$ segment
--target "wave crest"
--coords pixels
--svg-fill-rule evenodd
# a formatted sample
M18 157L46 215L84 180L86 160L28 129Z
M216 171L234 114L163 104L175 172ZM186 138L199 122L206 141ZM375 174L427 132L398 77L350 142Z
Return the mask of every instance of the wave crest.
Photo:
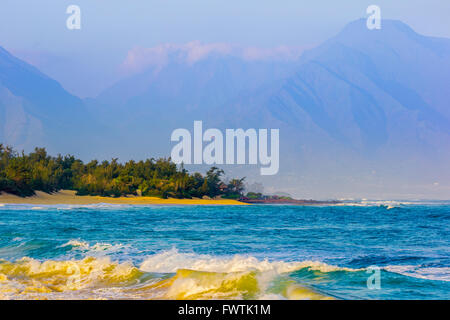
M130 263L120 263L111 262L109 258L98 258L88 257L82 260L75 260L57 261L49 260L42 262L29 258L23 258L15 262L4 261L0 262L0 279L1 287L0 296L9 296L25 298L36 298L36 295L42 294L63 293L63 292L108 286L113 286L127 283L138 278L142 273Z
M209 272L242 272L247 271L270 272L274 272L278 274L293 272L305 268L309 268L313 270L324 272L341 271L359 271L355 269L343 268L316 261L287 262L281 261L269 261L268 259L260 260L254 257L250 256L235 255L231 257L216 257L208 255L202 255L191 253L180 253L176 248L150 256L141 264L140 269L147 272L154 272L173 273L180 269L188 269Z

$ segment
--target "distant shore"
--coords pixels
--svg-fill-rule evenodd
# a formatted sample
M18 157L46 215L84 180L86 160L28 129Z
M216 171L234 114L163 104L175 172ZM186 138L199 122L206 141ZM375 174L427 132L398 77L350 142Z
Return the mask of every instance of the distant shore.
M222 199L177 199L171 198L167 199L163 199L155 197L143 197L131 196L114 198L112 197L90 196L79 196L75 195L75 191L67 190L62 190L52 194L48 194L37 190L35 195L30 197L21 197L6 193L0 193L0 204L25 204L48 205L64 204L75 205L84 205L104 203L113 204L147 205L246 205L248 204L236 200Z

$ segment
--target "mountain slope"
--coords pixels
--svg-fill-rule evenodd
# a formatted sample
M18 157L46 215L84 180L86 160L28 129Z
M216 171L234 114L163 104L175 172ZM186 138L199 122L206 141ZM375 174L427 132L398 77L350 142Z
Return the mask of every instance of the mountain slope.
M251 180L261 181L295 195L317 197L341 197L370 191L372 195L406 197L422 194L446 194L450 191L448 163L450 159L450 89L450 40L421 36L401 22L384 20L382 30L368 30L363 19L349 24L337 35L316 48L306 52L299 60L288 63L260 64L220 55L189 64L171 62L161 70L150 69L117 84L103 94L93 103L103 105L95 110L100 117L117 125L127 157L142 157L149 149L168 156L172 145L169 140L172 130L181 127L192 129L192 120L203 120L204 127L233 128L280 128L280 174L275 177L259 177L257 168L231 166L225 169L232 174L244 174Z
M420 36L403 23L396 21L383 21L383 29L371 31L366 28L364 19L349 24L342 32L322 45L304 54L295 74L262 94L256 94L227 108L227 112L219 115L221 126L246 126L247 120L257 118L260 127L273 126L279 127L282 137L284 131L284 166L291 176L300 176L311 183L317 183L317 177L327 177L319 184L322 190L335 188L340 185L365 185L360 189L367 189L367 185L381 190L383 185L388 185L408 196L422 189L434 190L450 177L448 166L450 158L450 89L450 40ZM449 194L448 185L442 192ZM330 176L335 182L326 181Z
M91 130L94 128L93 121L88 114L82 101L64 90L58 82L48 77L32 66L13 56L1 47L0 48L0 142L12 145L17 148L29 150L37 146L45 146L54 152L73 152L72 145L76 148L87 133L87 129Z
M419 35L400 22L385 20L382 31L371 31L365 28L364 21L357 21L347 26L341 33L321 46L305 54L302 58L302 63L293 76L287 79L267 97L258 101L259 107L267 108L275 118L293 127L297 127L304 120L305 115L329 135L338 141L371 148L377 148L384 145L397 135L406 134L407 128L398 127L399 123L409 122L409 129L417 132L420 128L419 123L423 123L427 129L439 131L443 134L450 134L450 109L449 104L450 92L446 88L450 82L450 40L428 38Z

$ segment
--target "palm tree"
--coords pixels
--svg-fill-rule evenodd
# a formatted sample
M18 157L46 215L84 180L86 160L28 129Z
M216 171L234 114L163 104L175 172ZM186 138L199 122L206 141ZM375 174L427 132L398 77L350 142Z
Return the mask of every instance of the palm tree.
M245 188L244 184L245 176L244 178L238 179L233 179L229 182L228 186L228 190L232 193L238 194L241 195Z

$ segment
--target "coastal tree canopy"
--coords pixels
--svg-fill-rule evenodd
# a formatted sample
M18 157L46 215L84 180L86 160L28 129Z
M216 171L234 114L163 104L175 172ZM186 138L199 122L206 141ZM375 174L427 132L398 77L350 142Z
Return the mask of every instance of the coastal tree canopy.
M191 174L182 166L178 167L169 159L151 159L136 161L131 160L125 163L121 163L116 159L100 162L95 160L85 163L71 155L51 157L44 148L37 148L29 154L15 152L11 147L0 144L0 191L11 193L24 197L33 195L37 191L51 193L63 189L73 190L77 191L77 195L93 195L115 197L130 195L154 196L165 198L187 198L208 196L213 197L225 195L229 192L244 191L231 185L225 185L220 178L225 173L220 168L212 167L204 176L198 172Z

